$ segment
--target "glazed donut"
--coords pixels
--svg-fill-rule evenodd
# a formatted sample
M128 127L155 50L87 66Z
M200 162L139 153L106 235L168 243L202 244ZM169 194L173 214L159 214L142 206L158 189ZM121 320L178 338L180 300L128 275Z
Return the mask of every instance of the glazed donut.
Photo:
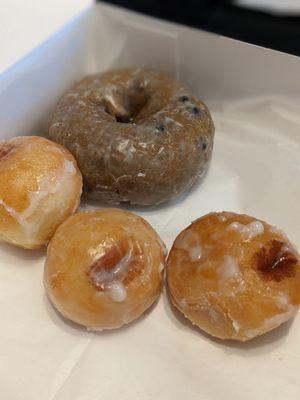
M209 214L195 221L176 238L167 260L167 280L170 297L174 306L196 325L208 333L220 339L232 339L240 341L246 341L270 331L294 316L298 308L300 299L300 280L299 255L284 233L264 222L245 215L224 212Z
M117 328L134 320L143 314L146 309L150 307L157 298L161 290L163 272L166 254L164 245L157 234L144 219L132 213L114 209L103 209L78 213L68 219L58 228L49 245L45 264L44 277L45 288L53 304L63 316L92 330L112 329Z
M79 203L82 189L82 177L73 156L63 147L44 138L33 136L23 136L0 142L0 239L20 247L31 249L39 247L47 243L60 223L75 211Z
M86 77L80 82L74 85L59 101L51 118L48 133L49 138L67 147L76 158L84 180L84 192L89 198L112 204L123 202L142 205L158 204L172 198L192 186L199 176L206 171L211 156L213 144L214 127L209 111L201 101L191 94L189 90L165 74L149 69L119 69Z

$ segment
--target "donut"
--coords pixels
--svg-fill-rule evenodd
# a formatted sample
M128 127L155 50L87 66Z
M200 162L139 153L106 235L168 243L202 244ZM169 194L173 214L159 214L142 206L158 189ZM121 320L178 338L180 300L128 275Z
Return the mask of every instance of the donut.
M172 304L193 323L212 336L222 339L231 339L239 341L247 341L274 329L295 315L300 302L300 281L299 254L283 232L265 222L247 215L224 212L208 214L195 221L178 235L169 254L166 267L168 290Z
M213 147L214 126L208 108L185 87L167 75L151 69L118 69L86 77L65 93L59 101L51 117L47 134L49 138L67 147L76 158L84 180L84 192L86 197L104 203L117 205L123 202L141 205L150 205L162 203L178 195L192 186L201 175L207 170Z
M82 190L82 177L75 160L71 153L58 144L41 137L31 136L23 136L0 142L0 240L10 243L23 248L31 249L41 247L49 241L58 226L75 211L79 203Z
M49 245L44 270L44 284L49 297L57 310L66 318L91 330L98 330L118 328L140 317L153 303L158 297L161 290L166 253L164 244L151 226L142 218L132 213L116 209L102 209L78 213L70 217L58 228Z

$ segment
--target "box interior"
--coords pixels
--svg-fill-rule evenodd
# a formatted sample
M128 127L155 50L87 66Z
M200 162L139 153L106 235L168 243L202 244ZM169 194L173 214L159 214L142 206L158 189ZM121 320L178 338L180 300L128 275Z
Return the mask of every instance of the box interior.
M229 210L254 215L282 228L295 243L300 243L297 215L300 196L299 176L300 168L299 153L300 59L182 26L153 19L99 3L92 6L0 77L0 138L5 139L17 135L41 133L58 98L71 84L86 74L101 71L112 67L139 66L155 67L172 74L185 83L210 106L216 129L215 142L212 163L204 180L179 198L159 207L130 209L149 220L170 249L176 235L193 220L213 210ZM6 400L109 400L119 398L123 400L164 400L168 399L211 400L242 398L246 400L299 400L299 360L300 322L299 317L267 335L244 344L214 340L193 327L171 309L166 293L162 294L157 304L135 323L114 332L93 333L64 320L54 309L47 298L42 284L45 250L29 252L0 243L0 384L2 398Z
M45 128L45 123L57 99L72 83L88 73L94 73L115 67L147 66L159 69L173 75L191 88L198 96L206 101L219 101L230 98L242 98L260 95L281 94L297 95L300 91L300 80L296 79L299 69L299 61L297 57L251 45L183 26L162 21L116 7L98 3L91 6L86 10L2 75L0 79L0 133L5 137L36 133Z

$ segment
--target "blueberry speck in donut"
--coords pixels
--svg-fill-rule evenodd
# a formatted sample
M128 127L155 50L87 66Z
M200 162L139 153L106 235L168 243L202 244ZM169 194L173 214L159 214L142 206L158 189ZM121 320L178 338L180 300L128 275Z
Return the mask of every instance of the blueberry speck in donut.
M156 129L160 132L164 132L166 130L166 126L165 125L161 123L162 124L158 124L156 127Z
M200 111L198 107L192 107L191 106L190 111L193 115L199 115L200 113Z
M206 139L200 138L197 140L197 144L198 148L202 150L203 151L205 151L207 148L207 144L205 140Z
M184 95L185 96L181 96L179 99L179 101L184 102L188 101L189 100L188 96Z

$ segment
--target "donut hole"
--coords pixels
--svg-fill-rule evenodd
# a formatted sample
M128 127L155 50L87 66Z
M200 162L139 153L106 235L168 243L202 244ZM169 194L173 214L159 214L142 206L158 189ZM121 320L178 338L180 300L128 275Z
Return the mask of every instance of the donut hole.
M118 92L114 92L104 98L104 104L105 106L104 111L115 118L116 122L123 123L135 123L137 117L144 109L150 98L150 96L148 92L142 88L134 88L127 91Z

